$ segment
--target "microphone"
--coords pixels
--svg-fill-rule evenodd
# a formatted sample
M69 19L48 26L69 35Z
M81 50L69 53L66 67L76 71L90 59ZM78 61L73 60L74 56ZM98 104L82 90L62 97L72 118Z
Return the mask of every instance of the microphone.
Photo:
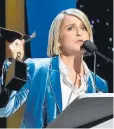
M107 60L108 61L112 62L113 64L113 60L110 59L99 52L98 51L98 50L95 44L90 41L91 40L86 40L81 47L88 51L89 52L93 55L94 55L94 87L96 90L96 92L100 92L96 85L96 54L97 54L102 57L102 58Z
M92 54L95 54L93 53L98 51L98 50L95 44L90 41L91 40L87 40L83 43L82 47L86 49L84 50L86 50Z
M89 40L88 40L84 41L84 42L82 46L82 48L83 48L89 52L93 55L96 54L103 58L104 59L112 63L114 63L113 60L112 60L99 52L98 51L98 50L95 44Z

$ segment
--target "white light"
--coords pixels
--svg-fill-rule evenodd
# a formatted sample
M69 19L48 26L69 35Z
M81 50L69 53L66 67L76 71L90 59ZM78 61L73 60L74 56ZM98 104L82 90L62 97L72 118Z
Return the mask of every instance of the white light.
M100 20L98 19L96 19L97 23L100 23Z
M97 63L97 67L100 67L99 63L98 65Z
M112 48L112 51L114 51L114 48Z
M106 23L107 27L109 24L107 21Z
M91 23L91 28L93 28L94 27Z
M83 8L84 6L85 5L80 5L80 8Z
M112 38L109 38L110 43L112 40Z
M94 24L94 23L93 19L91 23Z
M111 9L107 9L107 12L111 11L109 10Z

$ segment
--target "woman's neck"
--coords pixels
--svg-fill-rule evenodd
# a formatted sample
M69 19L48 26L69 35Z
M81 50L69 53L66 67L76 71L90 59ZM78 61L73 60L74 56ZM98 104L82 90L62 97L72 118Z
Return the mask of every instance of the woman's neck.
M70 71L74 71L78 74L83 73L84 70L83 69L82 63L83 59L83 55L71 56L66 56L61 54L60 56L65 65L69 68Z

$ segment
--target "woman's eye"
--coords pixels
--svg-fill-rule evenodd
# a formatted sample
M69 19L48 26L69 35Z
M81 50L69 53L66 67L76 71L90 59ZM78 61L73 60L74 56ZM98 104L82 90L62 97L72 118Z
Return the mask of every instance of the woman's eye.
M76 28L74 27L68 27L69 32L70 30L74 30Z
M82 26L81 29L83 30L87 30L85 26Z

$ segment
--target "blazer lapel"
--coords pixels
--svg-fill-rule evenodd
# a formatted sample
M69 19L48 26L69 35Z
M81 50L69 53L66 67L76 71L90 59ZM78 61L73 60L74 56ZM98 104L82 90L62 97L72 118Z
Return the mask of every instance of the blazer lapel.
M87 89L86 93L91 93L95 92L95 91L93 87L93 82L92 84L93 80L93 77L91 71L87 82Z
M52 89L51 88L54 99L55 103L56 101L57 108L60 108L58 109L60 113L62 110L62 95L61 90L60 79L59 64L58 60L58 56L54 56L56 57L53 57L50 63L49 71L50 85Z

